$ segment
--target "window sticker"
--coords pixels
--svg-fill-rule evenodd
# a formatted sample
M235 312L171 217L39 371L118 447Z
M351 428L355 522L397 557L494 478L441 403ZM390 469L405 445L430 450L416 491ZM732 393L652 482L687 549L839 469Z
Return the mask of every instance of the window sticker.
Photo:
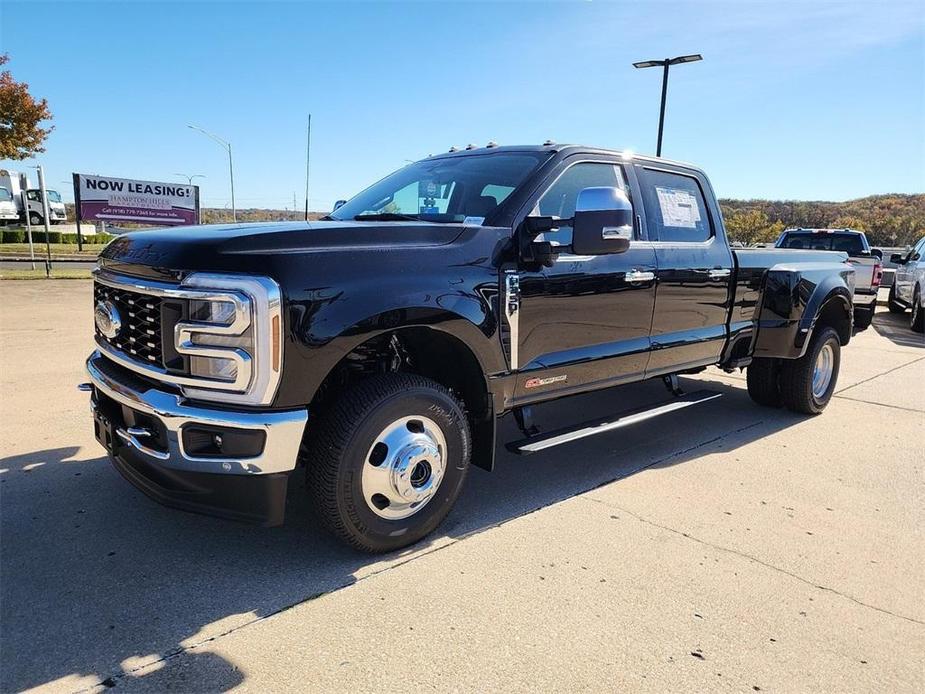
M441 189L440 184L434 180L423 180L418 182L418 198L432 198L443 197L440 195Z
M486 218L477 216L466 216L463 222L464 226L481 226Z
M699 207L696 197L687 190L655 186L661 212L663 224L670 227L691 228L696 228L701 219Z

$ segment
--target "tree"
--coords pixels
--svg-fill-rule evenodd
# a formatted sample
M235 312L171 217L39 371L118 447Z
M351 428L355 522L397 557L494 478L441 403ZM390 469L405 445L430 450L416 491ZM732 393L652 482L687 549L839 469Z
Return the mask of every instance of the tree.
M53 119L46 100L42 99L38 101L29 93L28 84L14 81L10 71L5 70L0 73L0 159L22 160L45 151L42 145L54 126L44 128L40 127L41 122ZM0 67L9 61L9 54L1 54L0 59Z
M766 213L756 209L746 210L734 211L726 216L725 225L728 234L732 240L739 241L748 245L763 242L770 242L776 240L784 226L780 221L771 223Z

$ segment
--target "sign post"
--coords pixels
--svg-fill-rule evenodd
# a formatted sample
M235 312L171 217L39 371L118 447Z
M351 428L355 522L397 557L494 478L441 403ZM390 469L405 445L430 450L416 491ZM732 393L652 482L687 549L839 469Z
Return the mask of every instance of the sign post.
M194 225L199 223L199 186L164 182L149 181L74 173L76 213L78 221L94 220L102 223L120 221L160 226Z
M72 176L74 191L76 226L77 230L78 250L82 252L82 243L81 220L80 206L79 187L78 174L74 173Z
M35 255L33 241L31 220L28 210L28 202L26 186L23 186L20 195L22 202L26 224L27 234L30 252L31 264L31 269L35 271Z

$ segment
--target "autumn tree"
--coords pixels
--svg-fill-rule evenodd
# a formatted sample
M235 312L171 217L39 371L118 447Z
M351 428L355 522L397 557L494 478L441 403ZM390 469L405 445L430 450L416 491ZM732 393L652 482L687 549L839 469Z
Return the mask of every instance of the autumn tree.
M780 222L771 222L765 213L756 209L735 211L725 217L725 227L730 238L748 245L775 241L785 226Z
M14 81L10 70L3 70L0 74L0 159L22 160L44 151L43 143L54 127L41 128L41 122L53 119L45 99L37 100L29 93L28 84ZM0 66L7 64L9 56L3 53L0 57Z

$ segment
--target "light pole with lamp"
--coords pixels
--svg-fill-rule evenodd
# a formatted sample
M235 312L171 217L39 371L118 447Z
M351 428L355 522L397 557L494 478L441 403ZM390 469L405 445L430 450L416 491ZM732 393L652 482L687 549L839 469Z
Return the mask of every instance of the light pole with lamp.
M231 201L233 222L236 222L236 210L234 196L234 181L233 166L232 149L231 144L211 133L197 126L189 124L186 126L209 137L226 149L229 159L229 165L231 192Z
M663 67L663 75L658 133L656 156L661 156L663 134L663 130L666 102L669 69L671 65L700 61L704 58L699 54L692 54L663 60L651 60L632 63L635 68Z
M188 185L192 187L193 186L192 181L195 178L205 178L206 176L201 174L197 174L191 175L183 173L175 173L172 175L187 179L188 181ZM198 194L197 195L196 205L197 207L197 224L202 224L201 215L201 211L199 203Z
M207 176L200 174L189 175L182 173L175 173L172 175L188 179L188 185L192 186L192 180L195 178L201 177L203 178Z

